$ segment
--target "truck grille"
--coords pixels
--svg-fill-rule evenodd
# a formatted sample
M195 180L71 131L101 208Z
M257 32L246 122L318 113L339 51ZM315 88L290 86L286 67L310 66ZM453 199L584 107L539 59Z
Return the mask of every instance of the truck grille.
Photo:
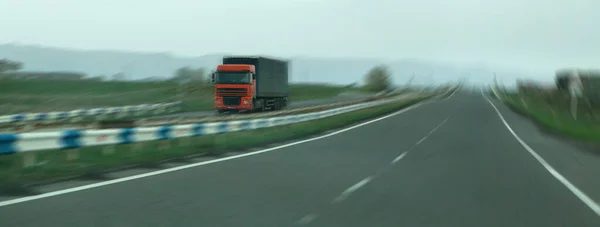
M248 90L245 88L217 88L217 96L247 96Z
M241 101L241 97L237 97L225 96L223 98L223 104L229 106L235 106L240 105Z

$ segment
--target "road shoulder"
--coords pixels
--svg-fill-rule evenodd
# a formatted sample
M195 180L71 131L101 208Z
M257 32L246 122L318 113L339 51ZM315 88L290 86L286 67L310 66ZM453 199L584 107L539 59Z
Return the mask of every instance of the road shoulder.
M551 166L569 181L597 203L600 199L600 167L600 153L591 151L581 145L582 144L555 134L541 127L527 117L516 112L499 100L491 100L498 109L514 132L537 153Z

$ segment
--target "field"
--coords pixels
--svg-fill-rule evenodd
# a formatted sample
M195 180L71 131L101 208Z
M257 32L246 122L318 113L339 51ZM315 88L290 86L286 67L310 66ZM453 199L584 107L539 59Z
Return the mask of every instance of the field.
M571 114L570 101L568 94L555 90L546 90L544 91L538 90L517 91L499 92L502 100L510 106L511 108L520 113L528 116L541 126L545 128L577 140L600 143L600 107L589 102L584 98L579 99L576 118Z
M103 82L92 80L43 80L39 79L31 80L18 80L0 79L0 115L30 112L64 111L104 107L115 107L140 104L150 104L183 100L183 111L207 110L212 108L212 97L213 89L211 85L202 83L197 84L180 86L176 83L164 81L158 82ZM361 88L346 88L342 86L322 85L312 85L292 84L290 90L290 100L295 101L330 98L345 92L365 92Z

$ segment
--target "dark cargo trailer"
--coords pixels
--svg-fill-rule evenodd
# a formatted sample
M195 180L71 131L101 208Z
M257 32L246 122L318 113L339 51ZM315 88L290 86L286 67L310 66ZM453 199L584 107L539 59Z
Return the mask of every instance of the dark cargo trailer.
M222 64L218 66L216 71L213 75L213 81L215 84L215 107L219 112L228 111L249 111L278 110L287 106L289 91L288 61L279 60L260 56L225 56L222 60Z
M264 57L255 57L233 56L225 56L223 60L222 64L243 64L254 65L256 72L255 76L256 82L256 97L287 97L289 93L288 80L288 62Z

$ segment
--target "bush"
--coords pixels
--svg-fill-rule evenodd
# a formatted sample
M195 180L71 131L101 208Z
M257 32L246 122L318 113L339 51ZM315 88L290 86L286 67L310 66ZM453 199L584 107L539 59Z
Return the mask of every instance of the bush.
M390 89L392 84L391 78L391 74L386 66L381 65L373 68L368 72L365 78L365 86L370 90L376 92L384 91Z

